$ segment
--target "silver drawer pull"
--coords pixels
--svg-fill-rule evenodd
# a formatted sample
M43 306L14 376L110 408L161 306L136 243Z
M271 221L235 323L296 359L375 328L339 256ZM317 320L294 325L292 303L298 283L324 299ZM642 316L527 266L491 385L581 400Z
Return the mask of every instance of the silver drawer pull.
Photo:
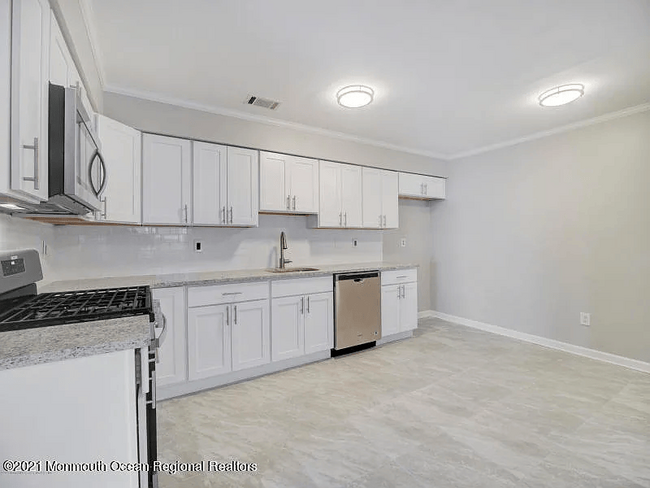
M405 275L401 275L396 277L398 279L406 278L409 276Z
M37 136L34 139L33 145L23 145L22 147L25 149L32 149L34 152L34 177L23 177L23 181L30 181L34 183L34 190L40 190L39 165L39 141Z
M222 297L223 296L238 295L244 293L242 292L226 292L222 293Z

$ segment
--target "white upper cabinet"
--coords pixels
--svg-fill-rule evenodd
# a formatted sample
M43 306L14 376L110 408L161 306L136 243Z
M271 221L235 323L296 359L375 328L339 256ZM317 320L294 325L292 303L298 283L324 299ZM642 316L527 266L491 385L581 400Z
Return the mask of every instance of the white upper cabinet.
M193 215L192 222L196 225L227 226L256 226L258 221L258 155L257 151L200 142L193 142Z
M49 56L51 12L48 0L20 0L12 3L11 102L11 189L25 196L32 201L43 201L48 199L48 106Z
M260 210L264 211L294 213L318 213L318 161L306 158L266 152L260 152Z
M318 227L342 227L341 196L341 172L339 163L319 161L319 204Z
M318 227L339 227L358 228L362 227L362 168L358 166L324 161L320 161L319 182L320 202L319 206Z
M408 198L421 199L446 199L445 187L446 179L442 178L421 175L408 173L399 173L399 196Z
M142 170L141 149L141 133L130 127L101 115L96 115L96 123L98 136L101 142L102 152L107 168L108 176L107 185L102 198L103 209L99 216L99 220L128 223L140 223L142 218L141 209L141 174Z
M144 224L189 224L191 205L190 195L191 191L191 142L187 140L148 134L144 134L142 139L143 149L143 191L142 200Z
M259 199L259 153L255 150L232 147L227 147L227 198L228 224L235 226L258 226Z
M398 228L398 174L394 172L364 167L362 172L363 182L363 227L368 228Z
M193 142L193 223L200 225L225 225L227 218L226 208L228 204L227 199L227 148L224 146L199 142Z

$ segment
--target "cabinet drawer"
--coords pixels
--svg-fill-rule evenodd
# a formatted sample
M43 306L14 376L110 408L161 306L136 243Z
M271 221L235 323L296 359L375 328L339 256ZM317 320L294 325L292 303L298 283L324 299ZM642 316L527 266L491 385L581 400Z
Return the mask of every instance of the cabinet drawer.
M417 268L412 268L408 269L395 270L387 271L383 271L381 274L381 284L386 285L397 284L417 281Z
M225 285L203 286L192 287L188 288L188 307L194 307L230 303L263 299L268 299L269 295L269 283L266 281L259 283L242 283Z
M288 296L303 295L333 291L333 279L331 275L315 278L304 278L283 280L273 281L271 285L271 294L273 298Z

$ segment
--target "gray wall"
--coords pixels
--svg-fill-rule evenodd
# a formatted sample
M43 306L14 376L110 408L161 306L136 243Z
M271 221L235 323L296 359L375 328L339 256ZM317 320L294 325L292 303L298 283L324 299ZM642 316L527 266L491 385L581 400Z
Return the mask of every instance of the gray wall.
M322 135L304 132L293 129L240 119L112 93L107 91L104 95L104 115L143 131L197 139L298 155L320 159L326 159L441 176L447 176L447 162L421 156Z
M423 201L399 199L399 229L383 231L383 259L390 262L418 264L418 307L420 311L431 310L431 282L432 278L431 269L431 238L432 232L431 209L440 204L439 201L427 202ZM406 247L400 247L401 238L406 238Z
M432 252L433 258L432 309L446 313L650 362L650 116L650 111L450 163L447 200L432 208ZM592 313L590 329L579 325L580 311Z

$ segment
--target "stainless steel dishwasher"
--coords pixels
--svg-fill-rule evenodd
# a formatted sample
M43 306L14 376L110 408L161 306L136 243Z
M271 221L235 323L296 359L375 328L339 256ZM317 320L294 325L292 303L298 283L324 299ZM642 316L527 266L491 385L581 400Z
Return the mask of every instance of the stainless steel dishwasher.
M334 274L335 304L335 317L334 350L345 349L376 341L381 338L381 285L378 271Z

